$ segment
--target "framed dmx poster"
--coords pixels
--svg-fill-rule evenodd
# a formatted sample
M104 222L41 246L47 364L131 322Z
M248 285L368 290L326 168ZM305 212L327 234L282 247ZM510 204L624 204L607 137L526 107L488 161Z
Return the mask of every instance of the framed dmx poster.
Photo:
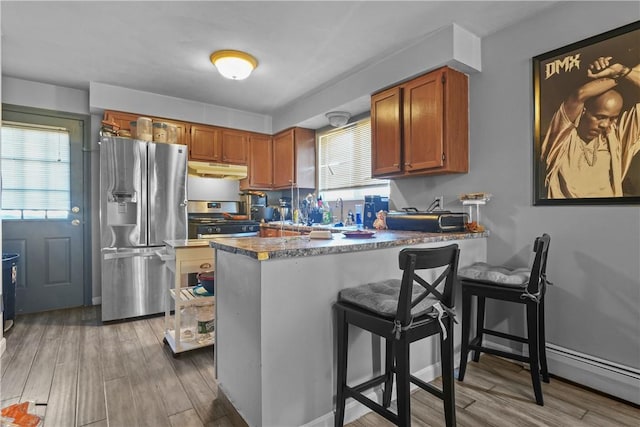
M604 204L640 204L640 20L630 24L537 56L533 58L534 114L534 205Z

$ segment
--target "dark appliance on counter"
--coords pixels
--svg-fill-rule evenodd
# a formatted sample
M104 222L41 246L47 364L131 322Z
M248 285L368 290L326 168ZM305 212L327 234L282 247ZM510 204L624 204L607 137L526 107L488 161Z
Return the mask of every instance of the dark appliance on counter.
M259 222L263 220L266 222L273 220L273 208L268 207L267 203L268 201L266 193L258 191L248 191L241 193L242 199L243 197L244 211L247 212L251 220Z
M469 219L468 214L448 211L441 211L421 212L414 208L405 208L405 211L401 212L396 211L387 213L386 222L388 228L392 230L418 231L425 232L462 232L466 230L465 225Z
M292 220L292 206L290 197L281 197L279 200L279 206L277 209L276 216L275 214L276 220L283 221L288 221Z
M249 219L238 219L241 218L248 218L247 214L243 214L242 203L235 201L198 201L190 200L187 204L187 212L188 234L188 239L204 239L234 237L254 237L259 235L260 226L259 222ZM198 282L197 273L188 274L188 282L189 286L195 286Z
M389 198L387 197L375 195L365 196L364 211L364 219L363 224L365 228L371 229L373 228L373 224L376 219L377 212L381 210L388 211L389 209Z

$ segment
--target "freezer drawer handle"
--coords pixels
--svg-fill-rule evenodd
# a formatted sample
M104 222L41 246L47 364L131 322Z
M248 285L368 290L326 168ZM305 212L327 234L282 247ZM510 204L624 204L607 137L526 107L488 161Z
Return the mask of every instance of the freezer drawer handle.
M121 252L117 252L115 253L109 253L104 255L104 259L106 260L113 259L128 258L135 257L143 257L148 258L153 257L158 255L155 253L141 253Z

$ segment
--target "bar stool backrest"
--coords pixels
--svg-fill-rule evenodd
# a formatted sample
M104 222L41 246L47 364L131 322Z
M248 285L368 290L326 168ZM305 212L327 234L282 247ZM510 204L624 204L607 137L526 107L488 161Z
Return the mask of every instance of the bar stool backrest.
M398 306L394 323L398 323L404 328L412 322L412 308L428 297L432 298L433 305L440 302L443 309L451 313L454 305L454 285L457 279L459 249L457 243L445 247L418 249L403 249L399 256L399 266L403 273L400 293L398 301ZM430 270L442 268L444 269L433 282L429 282L419 275L415 270ZM419 284L425 290L416 295L414 288L415 283Z
M527 292L522 296L538 299L546 292L546 285L550 283L546 277L547 258L550 242L550 236L545 233L541 236L537 237L534 243L533 250L535 254L527 287Z

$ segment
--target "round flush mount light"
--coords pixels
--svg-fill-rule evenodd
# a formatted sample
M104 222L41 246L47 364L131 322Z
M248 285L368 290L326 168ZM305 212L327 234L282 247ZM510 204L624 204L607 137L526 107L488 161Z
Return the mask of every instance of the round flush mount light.
M350 112L338 111L330 112L325 114L328 120L330 125L334 127L340 127L346 125L351 116Z
M249 54L241 51L231 50L220 50L211 54L210 59L222 76L223 76L229 79L238 80L246 79L257 66L258 64L257 60Z

